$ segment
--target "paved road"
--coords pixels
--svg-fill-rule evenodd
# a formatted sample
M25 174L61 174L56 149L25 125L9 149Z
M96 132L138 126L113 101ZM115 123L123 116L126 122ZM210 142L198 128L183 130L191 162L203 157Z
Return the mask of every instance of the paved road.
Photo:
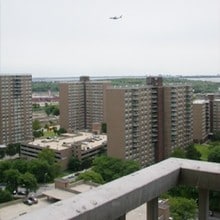
M2 207L0 210L0 220L11 220L30 212L34 210L36 210L42 208L51 204L50 201L47 200L46 197L44 197L39 199L37 204L30 205L30 206L25 204L21 201L15 204L13 204L9 206Z
M39 187L39 188L36 192L36 196L38 196L42 195L42 192L54 189L55 188L55 184L53 183L49 184L44 184Z

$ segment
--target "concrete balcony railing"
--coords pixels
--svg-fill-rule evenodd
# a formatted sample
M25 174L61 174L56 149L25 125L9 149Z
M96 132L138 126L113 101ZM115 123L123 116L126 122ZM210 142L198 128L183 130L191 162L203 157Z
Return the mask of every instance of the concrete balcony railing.
M170 158L161 162L106 184L87 192L75 196L69 199L58 202L43 209L37 210L27 214L17 219L29 220L30 219L40 220L44 219L49 220L58 220L62 219L75 220L114 220L125 219L126 213L147 202L147 220L158 220L158 202L157 198L163 193L180 184L197 187L199 190L199 220L204 220L208 219L209 196L209 190L220 191L220 164L216 163L205 162L174 158Z

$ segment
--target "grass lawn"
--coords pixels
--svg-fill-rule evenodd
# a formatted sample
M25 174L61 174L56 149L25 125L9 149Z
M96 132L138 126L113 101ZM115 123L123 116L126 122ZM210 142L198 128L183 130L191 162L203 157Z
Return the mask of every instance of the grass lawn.
M44 131L44 136L45 138L49 137L53 137L57 135L53 132L55 131L46 131L45 133Z
M210 145L204 145L196 144L194 145L197 150L201 153L201 160L206 161L208 160L208 156L210 149Z

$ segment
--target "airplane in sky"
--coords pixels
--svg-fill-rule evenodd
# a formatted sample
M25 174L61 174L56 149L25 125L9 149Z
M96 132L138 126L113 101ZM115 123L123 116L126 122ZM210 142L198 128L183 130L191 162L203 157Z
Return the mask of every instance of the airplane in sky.
M120 19L122 18L122 14L121 16L116 16L108 18L111 19L115 20Z

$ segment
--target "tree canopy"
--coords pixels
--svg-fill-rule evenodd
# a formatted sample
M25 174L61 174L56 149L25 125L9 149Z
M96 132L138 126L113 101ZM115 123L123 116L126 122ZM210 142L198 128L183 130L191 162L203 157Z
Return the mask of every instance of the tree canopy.
M216 146L210 150L208 157L208 161L212 162L216 162L220 163L220 146Z
M20 185L24 186L26 188L26 192L27 194L31 191L36 191L36 190L38 187L37 181L34 175L28 172L24 173L26 174L21 174L20 177L19 181Z
M192 199L188 199L183 197L170 197L169 200L171 216L176 220L186 220L195 219L197 207L196 201Z
M186 154L184 150L178 147L179 148L175 148L171 155L171 157L182 158L186 158Z
M47 161L49 165L53 165L55 162L55 153L52 149L46 148L45 148L38 154L38 158L41 160Z
M82 179L86 181L91 181L99 184L103 184L104 182L103 178L102 177L99 173L93 172L95 171L89 170L91 171L88 171L81 173L80 174L77 178L77 180L81 180Z
M35 119L32 124L33 131L34 129L35 131L41 129L42 126L41 125L40 121L37 119Z
M74 156L72 156L69 161L68 165L68 169L72 171L79 171L81 167L81 161Z
M99 156L101 157L97 157L93 160L93 164L92 170L96 172L97 173L101 174L102 177L105 182L108 182L123 176L126 175L127 175L140 169L140 165L137 162L133 161L128 161L122 160L115 158L104 156Z
M200 160L201 157L201 153L196 149L194 145L191 145L187 147L186 150L186 158L189 159L196 160Z
M4 190L0 189L0 203L3 203L8 201L13 200L12 194L7 190Z
M45 109L45 113L49 116L50 115L54 115L58 116L60 114L59 107L56 105L50 105L46 104Z
M12 191L16 190L16 192L19 185L20 172L16 169L7 169L9 170L5 170L4 173L4 181L7 185L6 187L10 192L14 192Z

